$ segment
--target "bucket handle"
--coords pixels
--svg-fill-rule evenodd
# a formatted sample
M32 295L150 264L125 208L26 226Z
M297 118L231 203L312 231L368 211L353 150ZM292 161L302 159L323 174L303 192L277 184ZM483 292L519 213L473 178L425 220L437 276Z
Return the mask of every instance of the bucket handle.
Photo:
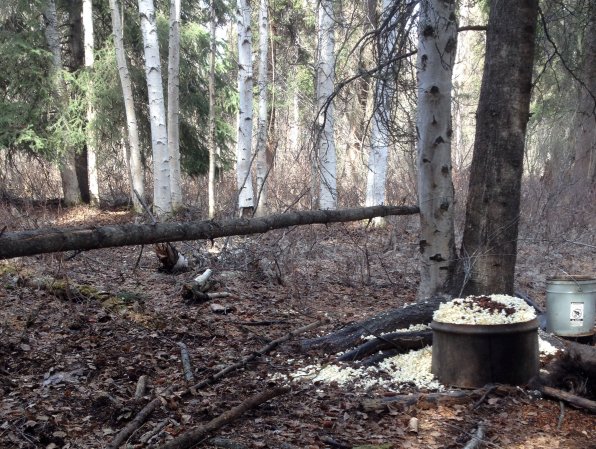
M583 293L583 290L581 286L577 280L576 281L575 276L571 275L562 268L559 269L572 280L577 285L578 293Z

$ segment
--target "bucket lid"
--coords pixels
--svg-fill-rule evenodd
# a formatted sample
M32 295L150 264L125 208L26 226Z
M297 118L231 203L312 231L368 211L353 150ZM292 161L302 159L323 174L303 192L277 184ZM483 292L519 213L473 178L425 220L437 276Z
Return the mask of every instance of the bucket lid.
M596 277L588 275L564 275L562 276L557 276L549 277L547 278L547 282L555 281L565 281L574 282L589 281L593 282L596 281Z

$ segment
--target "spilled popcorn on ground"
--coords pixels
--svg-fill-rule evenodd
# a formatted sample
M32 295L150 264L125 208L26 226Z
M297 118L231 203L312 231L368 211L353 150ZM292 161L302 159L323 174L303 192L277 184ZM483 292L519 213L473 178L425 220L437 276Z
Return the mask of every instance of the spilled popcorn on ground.
M375 387L381 387L397 391L406 386L414 386L422 390L442 391L446 388L441 385L431 372L432 346L428 346L419 350L415 350L388 358L373 367L362 367L356 368L340 364L331 363L326 365L312 364L298 369L287 376L277 373L270 377L272 381L292 382L335 383L340 386L349 386L367 389ZM543 356L556 354L557 349L545 340L539 337L539 351ZM295 361L290 359L290 363Z

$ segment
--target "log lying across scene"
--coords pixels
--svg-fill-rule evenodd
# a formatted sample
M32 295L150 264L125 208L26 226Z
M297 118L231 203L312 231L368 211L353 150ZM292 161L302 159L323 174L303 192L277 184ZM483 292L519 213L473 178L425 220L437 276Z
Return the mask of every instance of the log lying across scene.
M147 224L133 224L78 228L47 228L36 230L8 233L0 235L0 259L71 250L86 250L133 245L204 239L207 240L226 236L264 233L271 230L293 226L301 225L356 221L394 215L410 215L419 213L418 206L375 206L363 208L291 212L263 217L248 219L239 219Z

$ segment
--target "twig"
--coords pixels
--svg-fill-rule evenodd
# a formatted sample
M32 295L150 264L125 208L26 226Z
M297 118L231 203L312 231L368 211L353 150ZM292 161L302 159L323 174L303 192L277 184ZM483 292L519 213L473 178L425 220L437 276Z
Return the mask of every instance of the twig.
M143 423L151 414L160 403L161 405L161 397L158 396L151 401L136 415L134 419L121 430L107 447L106 449L116 449L128 439ZM162 396L166 396L170 394L174 391L175 387L174 384L163 391Z
M139 442L146 444L154 437L158 435L166 426L169 422L169 418L167 418L162 421L154 428L150 430L144 434L139 438Z
M135 399L140 399L144 396L146 388L147 376L148 375L141 375L138 380L137 383L135 393Z
M479 422L478 427L476 431L473 435L472 437L464 447L463 449L475 449L481 444L483 439L485 435L485 425L483 422Z
M187 346L183 342L179 342L178 345L180 347L182 364L183 365L184 375L187 382L194 382L194 376L192 371L192 367L188 350Z
M323 443L334 448L341 449L352 449L353 447L352 445L339 442L327 436L322 436L318 439Z
M496 385L490 385L485 392L478 401L476 401L472 407L472 411L473 410L477 408L482 404L489 394L493 392L497 387Z
M239 405L229 410L211 421L205 425L183 434L177 438L158 448L160 449L185 449L190 448L198 443L208 434L220 428L236 419L246 412L273 398L286 393L290 391L289 387L279 387L273 389L267 390L256 395L244 401Z
M264 320L260 321L237 321L229 322L232 324L244 326L265 326L277 324L282 324L287 323L287 320Z
M226 449L248 449L248 447L241 443L236 442L225 438L215 437L208 440L208 444Z
M557 425L557 430L560 430L562 426L564 418L565 410L565 406L563 401L561 399L559 402L560 408L560 412Z
M288 340L297 335L301 334L328 322L328 320L320 320L297 329L276 340L271 342L259 350L245 357L240 361L226 367L215 374L200 382L193 386L197 390L215 382L229 373L244 366L251 361L269 352L274 349L280 344Z

